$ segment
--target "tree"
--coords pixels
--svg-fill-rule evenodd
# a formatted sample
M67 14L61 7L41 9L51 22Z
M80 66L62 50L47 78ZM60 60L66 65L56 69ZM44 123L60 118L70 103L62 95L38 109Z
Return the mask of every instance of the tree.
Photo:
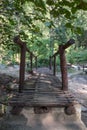
M80 24L76 24L77 16L77 14L81 14L81 10L85 11L86 13L87 7L87 2L84 0L78 0L80 1L72 0L57 0L59 1L53 0L18 0L20 1L15 0L11 1L12 0L5 0L7 1L1 0L0 3L1 7L0 14L0 24L1 26L0 31L2 35L0 35L1 41L1 43L5 49L9 50L10 49L17 53L19 52L19 49L15 45L13 42L13 37L18 34L20 34L22 39L26 41L31 50L34 50L35 53L41 55L41 50L45 50L41 48L44 48L45 43L43 42L48 41L49 44L50 38L46 38L50 35L47 32L49 32L49 27L52 31L51 39L54 49L55 50L56 50L55 47L57 44L65 43L69 37L70 38L71 36L75 36L80 33L81 33L82 29L82 27ZM37 47L38 42L42 45L38 50L38 45ZM47 35L48 36L44 35L46 33L44 33L46 30ZM46 27L43 28L44 24ZM51 17L50 19L50 15L51 13ZM49 55L49 53L46 54ZM50 49L50 44L49 47ZM15 50L16 48L16 52Z

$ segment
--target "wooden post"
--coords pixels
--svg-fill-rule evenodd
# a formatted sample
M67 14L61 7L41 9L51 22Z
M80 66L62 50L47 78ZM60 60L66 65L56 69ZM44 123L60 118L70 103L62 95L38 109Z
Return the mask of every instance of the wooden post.
M26 52L27 50L30 54L30 60L31 64L30 62L31 73L32 71L32 59L34 55L33 54L26 46L26 43L24 42L20 39L20 35L16 36L15 36L13 40L14 42L20 46L21 52L20 61L20 65L19 78L19 92L22 92L24 84L25 74L25 60Z
M30 70L31 68L30 72L32 73L32 66L33 60L32 62L33 58L32 53L30 55Z
M37 69L37 57L35 57L35 61L36 71Z
M24 84L25 74L25 63L26 49L26 44L25 43L19 48L21 48L21 52L20 61L20 65L19 78L19 92L22 92Z
M59 46L59 50L55 53L53 53L55 54L51 57L54 58L54 72L53 72L55 76L56 70L55 72L56 68L56 57L59 53L60 57L60 65L61 69L62 83L62 90L67 91L68 89L68 82L67 69L66 59L65 54L65 49L66 49L75 43L75 40L74 39L70 39L65 45L61 45Z
M62 90L67 91L68 89L68 82L67 69L66 59L65 54L65 49L63 49L63 45L60 45L59 47L60 61L61 72L62 80Z
M49 68L51 71L52 67L52 59L50 55L49 60Z
M54 56L54 60L53 67L53 74L55 77L56 73L56 56Z

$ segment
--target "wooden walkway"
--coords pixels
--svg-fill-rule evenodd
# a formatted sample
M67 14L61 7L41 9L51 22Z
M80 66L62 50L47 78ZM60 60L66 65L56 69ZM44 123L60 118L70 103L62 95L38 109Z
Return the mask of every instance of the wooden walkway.
M61 88L61 84L60 80L57 77L53 76L50 72L49 74L45 72L46 73L36 73L35 75L31 76L30 77L28 81L26 81L23 92L21 93L16 93L16 95L15 95L10 99L8 103L12 106L18 106L25 107L23 106L34 107L64 107L72 105L76 103L77 103L75 98L72 96L70 92L66 91L62 91Z

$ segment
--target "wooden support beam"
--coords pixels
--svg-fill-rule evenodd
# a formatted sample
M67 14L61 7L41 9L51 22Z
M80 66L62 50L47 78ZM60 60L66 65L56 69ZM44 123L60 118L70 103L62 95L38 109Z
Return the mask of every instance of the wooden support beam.
M20 52L21 50L20 55L20 64L19 77L19 92L22 92L24 84L25 74L25 65L26 51L26 43L20 40L20 36L19 35L15 37L14 37L13 41L20 46Z
M20 35L16 36L15 36L13 40L15 43L19 45L21 50L19 51L21 51L20 54L21 52L20 59L20 65L19 78L19 92L22 92L24 84L25 74L25 63L26 55L26 51L30 53L30 62L31 74L32 72L32 66L33 60L32 62L34 56L35 58L35 55L26 47L26 43L24 42L20 39Z
M52 67L52 59L50 55L49 60L49 68L51 71Z
M24 42L20 39L20 35L16 36L15 36L13 40L14 42L20 46L23 46ZM26 51L30 53L31 54L32 53L32 56L35 57L35 55L26 47Z
M53 67L53 74L55 77L56 73L56 56L54 56L54 60Z
M21 52L20 61L20 65L19 78L19 92L22 92L24 84L25 74L25 63L26 49L26 44L23 44L25 45L21 46Z
M15 43L19 45L19 46L23 46L24 42L23 44L23 41L20 40L20 35L16 36L15 36L13 40L14 42Z
M71 46L71 45L75 43L75 40L74 39L70 39L65 45L61 45L59 46L59 50L55 53L53 53L55 54L51 57L54 58L54 70L53 74L55 75L56 71L55 73L55 68L56 64L55 66L56 63L55 62L56 58L53 57L56 57L59 53L60 57L60 65L61 69L62 83L62 90L63 90L67 91L68 89L68 82L67 69L66 59L65 54L65 49L66 49Z
M35 57L35 64L37 70L37 57Z
M74 39L70 39L64 46L63 44L63 49L66 49L71 46L71 45L75 43L75 40ZM56 57L59 53L59 48L57 52L53 54L52 59L55 55Z
M67 91L68 89L68 81L67 68L66 58L65 53L65 49L66 49L71 46L71 45L75 43L76 42L72 39L71 39L64 45L60 45L59 47L60 61L61 72L62 80L62 90Z
M63 44L63 49L66 49L75 43L75 40L74 39L70 39L64 46Z
M31 54L32 52L27 48L26 47L26 51Z
M33 56L31 52L30 57L30 71L32 74L33 62Z
M59 49L57 52L53 54L52 59L55 55L56 57L59 53Z
M67 71L67 67L65 54L65 50L63 49L63 45L60 45L59 47L60 61L61 72L62 80L62 90L67 91L68 89L68 82Z

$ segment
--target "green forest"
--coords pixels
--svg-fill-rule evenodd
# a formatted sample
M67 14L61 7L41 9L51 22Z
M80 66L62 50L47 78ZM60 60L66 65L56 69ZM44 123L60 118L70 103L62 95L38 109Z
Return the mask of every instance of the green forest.
M66 52L67 62L71 63L72 64L80 64L87 63L87 0L0 0L0 52L0 64L7 64L5 65L14 64L19 64L20 56L20 48L13 42L13 38L18 35L20 35L21 39L25 42L26 42L27 46L38 58L38 66L47 66L49 62L49 57L53 55L58 49L59 45L64 44L66 44L67 41L72 38L75 40L75 44L67 49ZM29 59L29 56L27 53L26 58L26 63ZM57 63L59 63L59 58L57 58Z

